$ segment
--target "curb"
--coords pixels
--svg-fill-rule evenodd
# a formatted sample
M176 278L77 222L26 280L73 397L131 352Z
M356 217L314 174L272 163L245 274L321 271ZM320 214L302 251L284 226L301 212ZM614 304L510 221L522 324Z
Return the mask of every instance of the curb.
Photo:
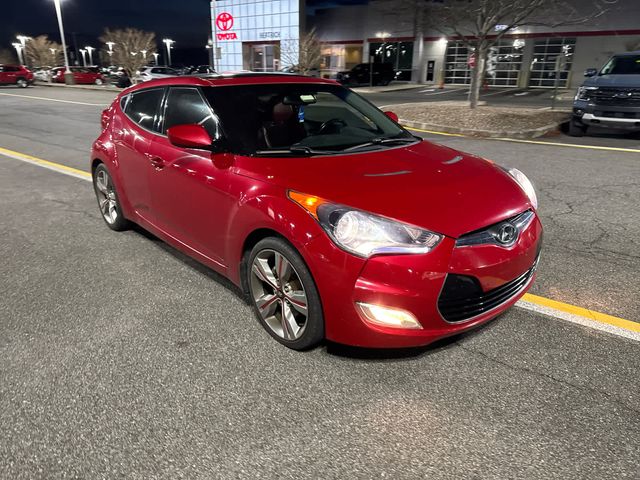
M447 126L430 124L403 119L399 119L399 123L407 127L430 131L454 134L459 135L492 138L502 138L525 139L539 138L550 133L559 131L564 121L558 122L534 129L524 130L508 130L502 131L458 128Z
M105 92L119 92L124 89L122 89L112 86L81 85L70 85L35 81L32 86L40 86L58 88L64 88L80 90L102 91Z

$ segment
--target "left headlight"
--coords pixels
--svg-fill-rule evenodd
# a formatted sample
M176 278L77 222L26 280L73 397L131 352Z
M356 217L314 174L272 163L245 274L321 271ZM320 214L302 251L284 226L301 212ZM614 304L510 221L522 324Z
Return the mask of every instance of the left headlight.
M331 203L314 196L288 191L289 198L303 207L317 220L332 240L341 248L355 255L366 258L378 254L421 254L430 252L442 240L443 236L418 227L389 219L353 208Z
M538 210L538 201L534 185L523 172L515 168L510 168L512 169L507 170L512 177L519 185L529 199L534 209Z

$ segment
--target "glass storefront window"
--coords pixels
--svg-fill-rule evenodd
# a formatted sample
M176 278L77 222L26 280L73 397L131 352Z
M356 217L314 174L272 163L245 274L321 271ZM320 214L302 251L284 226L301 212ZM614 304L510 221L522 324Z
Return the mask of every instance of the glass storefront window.
M575 50L576 38L548 38L535 41L533 60L531 66L531 73L529 82L529 86L534 87L554 87L556 84L556 63L559 56L564 56L564 67L558 74L558 79L557 83L560 88L566 88L569 80L569 73L571 69Z
M337 72L342 71L349 70L358 64L362 63L362 46L358 45L324 45L321 50L322 56L320 68L321 68L321 75L326 78L334 77Z
M485 81L489 86L517 86L522 65L524 41L517 39L505 39L490 48L487 60ZM445 62L445 84L471 84L471 69L468 64L470 55L474 52L460 42L450 42L447 48Z
M398 73L396 78L399 80L411 81L411 72L413 64L413 42L375 42L370 44L370 53L374 58L374 62L379 63L391 63Z

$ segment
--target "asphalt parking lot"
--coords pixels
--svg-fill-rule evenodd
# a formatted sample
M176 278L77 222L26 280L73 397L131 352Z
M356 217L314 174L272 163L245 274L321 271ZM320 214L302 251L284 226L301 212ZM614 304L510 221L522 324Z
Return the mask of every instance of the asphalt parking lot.
M638 478L637 446L640 441L640 342L517 306L485 327L426 348L401 352L360 351L329 345L304 353L295 353L274 342L258 324L246 303L229 283L139 229L117 234L103 225L89 181L18 160L12 152L87 171L90 145L99 132L99 112L113 99L113 93L38 87L26 90L0 88L0 253L3 259L0 294L0 478ZM637 275L640 271L640 139L607 135L577 140L562 137L526 143L424 134L429 139L521 169L537 184L546 239L537 281L530 293L640 323Z

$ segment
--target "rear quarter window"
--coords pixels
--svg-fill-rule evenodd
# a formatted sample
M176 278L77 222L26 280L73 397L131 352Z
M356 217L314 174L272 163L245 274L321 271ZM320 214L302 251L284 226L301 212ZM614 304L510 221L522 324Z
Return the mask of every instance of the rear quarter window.
M125 107L125 114L130 120L147 130L158 133L155 127L158 119L159 109L164 93L164 88L155 88L132 93L128 95L128 100Z

